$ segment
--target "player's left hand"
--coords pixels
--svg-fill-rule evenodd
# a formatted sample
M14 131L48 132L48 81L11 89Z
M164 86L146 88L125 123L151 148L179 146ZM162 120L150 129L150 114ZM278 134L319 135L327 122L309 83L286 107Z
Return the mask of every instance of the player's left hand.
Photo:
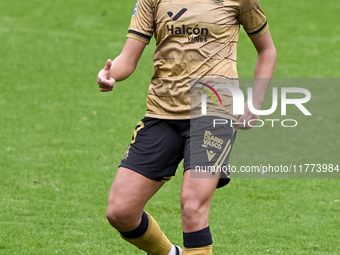
M112 62L109 58L104 68L99 72L97 78L97 82L99 86L101 92L105 92L112 91L114 87L115 79L111 78L110 76L110 72L112 64Z
M251 127L255 126L259 119L260 118L259 115L257 115L251 112L248 107L248 102L246 102L244 106L244 114L240 116L240 118L235 122L239 124L234 124L233 126L235 130L235 131L239 129L247 130L253 128ZM260 109L261 107L260 105L256 106L254 105L256 109Z

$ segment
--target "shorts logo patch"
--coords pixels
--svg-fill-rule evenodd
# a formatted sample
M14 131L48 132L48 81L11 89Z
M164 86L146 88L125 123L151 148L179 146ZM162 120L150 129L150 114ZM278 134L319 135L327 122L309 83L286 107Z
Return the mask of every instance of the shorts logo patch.
M211 162L211 161L214 157L216 154L217 153L214 153L211 149L210 151L206 150L209 162Z
M204 135L202 147L203 147L207 148L208 146L221 150L222 148L223 143L223 139L218 138L220 137L214 136L213 137L212 132L207 130Z

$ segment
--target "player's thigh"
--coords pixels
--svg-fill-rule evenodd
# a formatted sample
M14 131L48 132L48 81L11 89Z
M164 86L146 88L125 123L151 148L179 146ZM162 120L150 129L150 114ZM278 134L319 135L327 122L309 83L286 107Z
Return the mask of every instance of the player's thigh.
M154 181L136 172L129 169L123 167L119 167L115 178L110 191L108 201L108 214L112 213L119 216L122 215L130 215L130 217L136 217L139 219L147 202L160 188L163 184L162 182Z

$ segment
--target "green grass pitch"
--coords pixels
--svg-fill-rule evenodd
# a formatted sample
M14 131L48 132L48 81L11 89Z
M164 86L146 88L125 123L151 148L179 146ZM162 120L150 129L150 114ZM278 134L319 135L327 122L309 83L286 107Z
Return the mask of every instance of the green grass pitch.
M155 48L154 41L147 47L134 74L127 80L116 85L113 93L100 93L96 83L97 72L104 66L107 58L114 58L122 49L135 0L119 1L115 0L73 1L12 0L0 1L0 255L87 254L99 255L110 254L125 255L144 254L137 249L125 243L105 219L106 199L118 165L131 138L134 125L144 116L147 91L152 73L152 55ZM211 210L210 221L214 242L214 254L306 254L340 254L340 204L339 179L277 179L235 179L226 187L216 192ZM299 1L293 0L279 1L261 0L262 6L269 20L271 32L279 52L275 78L340 78L340 27L338 21L340 1ZM291 115L302 121L296 129L268 128L239 132L236 144L231 156L231 164L239 165L308 163L328 163L339 164L339 81L334 79L334 84L309 85L313 100L307 104L313 116L304 118L298 111ZM179 166L177 175L156 194L147 206L164 231L175 244L182 244L179 197L183 167ZM240 36L238 62L240 77L252 77L256 53L243 31Z

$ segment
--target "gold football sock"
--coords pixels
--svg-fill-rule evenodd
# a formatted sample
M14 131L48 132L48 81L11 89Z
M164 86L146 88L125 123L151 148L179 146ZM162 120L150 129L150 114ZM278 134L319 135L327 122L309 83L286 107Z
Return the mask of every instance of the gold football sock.
M207 245L209 246L205 246L196 248L185 248L184 246L184 251L183 255L212 255L212 245Z
M137 247L142 250L152 255L168 255L171 249L171 243L161 230L158 224L152 216L147 213L148 223L148 227L146 231L142 236L135 238L127 238L122 235L121 235L123 239L129 242Z

